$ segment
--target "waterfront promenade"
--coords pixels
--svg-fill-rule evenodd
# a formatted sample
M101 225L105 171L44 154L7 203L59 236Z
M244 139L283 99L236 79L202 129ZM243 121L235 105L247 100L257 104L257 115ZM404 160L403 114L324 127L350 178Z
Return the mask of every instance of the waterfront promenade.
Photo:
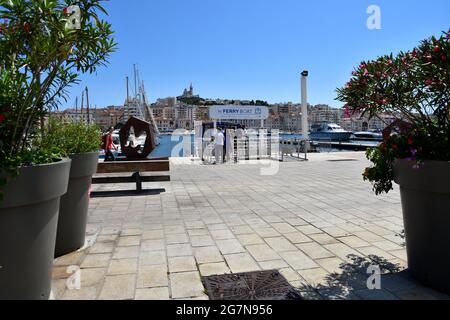
M143 184L147 188L162 188L166 191L156 195L91 198L88 231L88 245L85 249L55 261L53 288L53 299L207 299L200 276L219 274L278 269L294 287L298 287L304 299L444 299L448 297L424 287L410 279L406 271L406 254L402 235L403 225L398 187L388 195L376 196L372 193L370 184L362 181L362 172L368 164L363 153L331 153L327 154L311 154L309 162L291 161L280 163L279 174L272 176L260 176L260 166L253 164L210 166L192 164L190 159L172 159L171 182ZM367 290L367 267L373 264L380 265L383 272L382 290ZM81 270L81 290L67 290L67 266L79 266ZM95 186L94 191L121 190L125 187L133 190L135 185L115 185Z

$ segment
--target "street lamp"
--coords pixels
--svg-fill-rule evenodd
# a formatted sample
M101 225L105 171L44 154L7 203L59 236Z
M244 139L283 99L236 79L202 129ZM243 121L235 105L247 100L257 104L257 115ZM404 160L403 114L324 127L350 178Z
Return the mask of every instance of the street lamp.
M305 70L301 74L301 101L302 107L301 105L302 117L302 132L303 138L305 141L305 147L308 148L309 146L309 133L308 112L308 107L307 84L307 80L309 73L309 72Z

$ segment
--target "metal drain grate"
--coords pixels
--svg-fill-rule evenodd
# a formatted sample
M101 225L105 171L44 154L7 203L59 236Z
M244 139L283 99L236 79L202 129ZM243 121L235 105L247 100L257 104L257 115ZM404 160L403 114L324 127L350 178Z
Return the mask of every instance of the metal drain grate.
M220 275L203 277L203 281L208 295L211 300L302 300L301 297L294 287L290 285L286 279L276 270L270 271L262 271L246 273Z

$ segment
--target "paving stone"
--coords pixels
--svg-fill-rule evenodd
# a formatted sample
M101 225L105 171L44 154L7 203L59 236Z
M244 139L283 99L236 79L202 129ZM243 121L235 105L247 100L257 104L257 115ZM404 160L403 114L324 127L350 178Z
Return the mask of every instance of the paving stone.
M261 244L263 245L251 245L246 247L247 251L252 255L255 260L259 262L264 261L268 261L280 259L280 256L266 244Z
M388 251L400 250L404 249L400 246L390 241L386 240L387 241L373 242L372 244L377 247L383 250Z
M205 276L218 275L224 274L228 274L231 272L227 265L222 262L217 263L203 264L199 266L201 276Z
M169 234L168 236L167 234L165 238L166 244L180 244L189 243L189 239L187 235L185 234Z
M308 282L308 284L314 287L322 285L327 285L329 273L321 268L313 268L315 269L302 270L298 270L299 275Z
M306 235L319 234L323 232L319 229L311 225L306 225L304 226L298 226L297 229L301 232Z
M356 249L363 254L368 257L370 256L374 256L388 260L394 259L395 257L389 253L379 248L372 246L368 246L370 247L364 247Z
M82 265L81 263L81 268L95 268L108 267L111 258L111 254L88 254L84 259Z
M192 229L188 230L188 232L189 236L204 236L209 235L209 230L205 228L206 229Z
M367 242L355 236L350 236L346 237L341 237L337 239L339 240L345 244L353 248L357 248L370 246L371 245Z
M132 247L116 247L113 254L112 258L115 259L121 259L138 258L139 254L139 251L140 247L138 246L134 246Z
M239 242L235 239L230 239L232 240L217 240L216 242L217 246L223 255L237 253L245 252L245 250Z
M295 270L302 270L309 269L317 267L317 264L311 259L303 253L300 251L293 251L291 252L284 252L280 253L280 254L285 261Z
M142 235L142 229L136 228L126 228L128 229L123 229L120 234L122 237L127 236L135 236Z
M370 243L374 242L383 241L384 239L384 238L376 234L369 231L363 231L359 232L355 232L354 235L361 239L366 241Z
M354 255L361 256L357 251L344 244L340 243L336 244L332 244L323 246L331 252L343 260L348 260L348 256L350 255Z
M285 238L281 237L278 237L274 238L266 238L264 239L271 248L277 252L293 251L298 249L295 246Z
M256 233L260 236L264 238L267 237L275 237L280 236L280 233L275 230L276 229L270 228L257 228L255 227L254 229Z
M158 240L146 240L141 243L141 250L144 251L161 251L166 249L165 245L164 240L160 239Z
M160 288L152 288L138 289L136 290L135 299L136 300L152 301L157 300L169 300L170 296L169 295L169 291L168 287L162 287Z
M224 256L227 263L233 273L239 273L255 271L259 271L261 269L258 265L248 253L239 253L241 254L236 254L226 255Z
M62 300L70 300L74 301L79 300L95 300L97 297L99 292L99 288L95 287L83 287L79 290L66 290L63 295L61 299Z
M246 235L253 234L255 233L253 229L246 225L242 226L239 226L231 227L232 232L237 235Z
M287 267L280 270L279 271L283 276L284 278L290 282L294 281L298 281L302 280L301 276L296 271L291 268Z
M116 235L100 235L97 237L97 241L98 243L103 242L115 242L118 238L119 237L116 233Z
M170 275L170 282L171 286L172 298L176 299L179 298L187 298L196 297L204 295L204 289L198 272L187 272L185 273L175 273Z
M311 258L315 260L316 259L328 258L336 256L334 254L327 250L321 245L318 244L314 242L310 243L298 244L297 247L305 253Z
M171 245L167 245L167 256L170 257L175 257L190 256L193 254L191 245L189 244L175 244Z
M93 254L106 253L112 253L114 249L115 245L115 243L113 242L97 242L89 249L89 253Z
M93 286L97 286L101 284L106 274L107 269L105 268L90 268L86 269L82 269L80 270L81 280L81 287L83 288Z
M214 245L214 247L210 246L212 247L208 247L194 248L194 255L197 261L197 263L202 264L208 263L221 262L224 260L220 252Z
M342 273L343 269L342 271L341 265L345 263L340 259L335 257L334 257L330 258L328 258L315 260L315 262L328 272L333 274L333 273L337 274Z
M112 275L131 274L135 274L137 271L138 259L122 259L118 260L112 260L109 267L108 271L108 275Z
M165 265L160 265L158 266L140 266L138 270L137 284L137 288L144 288L163 287L167 287L168 283L167 266Z
M140 255L139 260L139 264L142 266L163 265L167 263L167 260L165 251L154 251L150 252L141 252Z
M235 239L235 237L233 233L229 230L226 229L222 230L212 230L210 231L212 236L215 240L222 240Z
M185 257L173 257L168 259L169 272L172 273L181 272L192 271L196 271L197 269L196 262L193 256L187 256Z
M142 236L142 240L155 240L162 239L164 238L164 234L163 230L151 230L143 232Z
M244 234L242 235L237 235L237 238L240 243L244 246L258 244L263 244L265 243L263 239L257 235L255 234Z
M260 265L262 270L278 270L282 269L287 268L289 267L287 263L283 260L274 260L270 261L265 261L259 262L259 266Z
M119 237L117 246L121 247L128 246L139 246L141 241L141 236L124 236L126 237L120 236L122 237Z
M294 233L297 232L297 229L296 229L292 226L287 223L273 223L271 224L273 228L282 234L290 233Z
M338 227L326 227L321 230L333 237L342 237L351 235L352 233L349 232L342 229Z
M309 236L311 239L318 243L322 245L339 243L339 240L336 239L325 233L321 233L317 234L313 234Z
M400 249L402 250L397 250L389 251L390 254L402 260L407 261L407 254L406 249ZM385 257L387 259L391 259L386 257Z
M305 243L313 241L310 238L302 233L297 231L298 232L292 233L284 234L284 237L294 244Z
M213 246L214 244L214 242L211 236L207 235L205 236L192 236L191 235L190 240L192 247L200 247Z
M185 227L181 225L176 225L178 226L169 226L164 228L164 231L166 235L175 234L182 234L186 233Z
M133 299L135 295L136 275L119 275L115 276L106 276L103 287L100 293L99 298L101 300L129 300Z
M120 227L117 227L109 226L107 227L103 227L100 233L100 235L119 235L121 230L120 231Z

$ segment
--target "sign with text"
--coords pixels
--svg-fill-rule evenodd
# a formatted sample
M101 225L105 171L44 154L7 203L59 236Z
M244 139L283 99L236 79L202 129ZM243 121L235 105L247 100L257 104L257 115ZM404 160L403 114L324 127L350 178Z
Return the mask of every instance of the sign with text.
M210 119L236 120L266 120L269 116L269 109L264 106L236 106L230 105L228 106L212 106L210 109Z

